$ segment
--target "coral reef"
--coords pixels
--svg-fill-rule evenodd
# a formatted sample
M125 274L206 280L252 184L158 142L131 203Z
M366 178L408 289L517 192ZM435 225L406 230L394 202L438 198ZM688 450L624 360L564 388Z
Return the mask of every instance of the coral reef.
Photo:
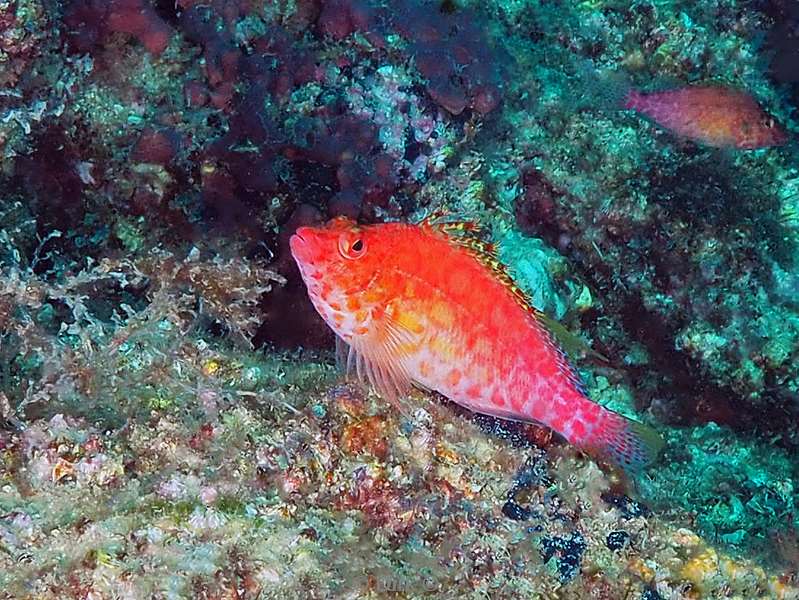
M796 136L796 10L785 2L580 1L296 0L291 2L111 0L0 0L0 598L208 597L385 597L798 598L799 319L796 304L799 185L795 146L748 152L710 149L680 139L613 105L624 86L649 91L704 81L745 89ZM332 336L311 306L287 247L295 228L342 214L367 222L421 218L435 209L477 221L534 305L563 324L568 349L595 400L655 425L669 441L662 462L634 483L580 455L542 429L471 415L426 393L407 398L399 411L355 384L344 384L332 365Z

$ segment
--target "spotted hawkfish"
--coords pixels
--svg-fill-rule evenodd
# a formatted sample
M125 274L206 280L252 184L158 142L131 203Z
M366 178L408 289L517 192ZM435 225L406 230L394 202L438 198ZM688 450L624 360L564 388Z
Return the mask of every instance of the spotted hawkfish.
M551 333L542 314L532 306L498 259L492 247L471 232L476 226L466 222L387 223L362 226L341 216L320 227L300 227L290 239L290 247L315 308L345 346L347 368L366 380L385 398L392 401L416 387L434 391L472 411L506 419L544 424L561 435L571 444L634 472L655 459L663 443L654 430L591 401L578 375Z

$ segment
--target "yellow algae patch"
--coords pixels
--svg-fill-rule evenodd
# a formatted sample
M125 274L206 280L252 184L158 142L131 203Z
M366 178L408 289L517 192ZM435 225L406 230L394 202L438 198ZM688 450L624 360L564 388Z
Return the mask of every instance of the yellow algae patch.
M671 579L691 583L691 591L685 592L685 598L714 598L723 592L725 597L747 599L773 598L781 600L799 600L799 590L794 583L769 574L760 566L744 558L736 558L719 552L708 546L704 540L688 529L681 529L671 533L670 540L673 549L678 551L684 558L671 566ZM631 565L628 570L635 572Z
M745 564L732 558L725 556L721 556L719 562L719 571L724 580L728 581L737 588L752 588L757 586L767 579L765 571L761 567Z
M709 579L715 576L719 573L719 559L717 554L713 549L707 548L686 562L679 573L681 578L690 582L695 585L697 589L702 590Z
M651 568L639 557L635 557L629 562L627 567L628 571L642 581L649 583L653 581L655 577L655 571Z
M214 359L211 359L206 361L203 365L202 370L203 374L207 376L212 376L217 373L221 366L220 362Z
M776 600L799 600L799 587L789 584L777 577L773 576L768 580L768 589L772 598Z
M440 461L447 464L457 464L459 461L458 454L450 447L442 443L438 443L435 447L434 452L435 457Z

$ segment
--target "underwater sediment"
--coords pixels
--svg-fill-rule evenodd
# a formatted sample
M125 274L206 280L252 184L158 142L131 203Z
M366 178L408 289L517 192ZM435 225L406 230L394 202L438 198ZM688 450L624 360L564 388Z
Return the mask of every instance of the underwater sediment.
M797 279L799 172L795 142L751 151L696 143L615 104L619 85L648 92L703 83L746 91L793 140L798 98L796 7L783 2L623 2L295 0L291 1L11 0L0 9L0 598L356 598L360 597L703 598L799 598ZM333 364L333 336L310 303L287 244L295 228L343 215L365 223L418 220L436 210L477 223L531 303L583 341L567 347L592 399L655 427L668 442L659 462L633 479L584 455L543 428L475 415L431 394L413 392L398 409L361 385L345 381Z

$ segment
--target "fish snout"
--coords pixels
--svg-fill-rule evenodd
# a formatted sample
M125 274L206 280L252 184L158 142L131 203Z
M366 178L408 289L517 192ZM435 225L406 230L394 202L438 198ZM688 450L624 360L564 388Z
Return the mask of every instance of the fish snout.
M289 239L289 244L292 255L296 262L300 264L313 262L314 255L317 253L315 239L312 228L306 227L299 227Z
M305 226L301 226L296 229L294 235L293 233L292 238L298 238L299 240L304 242L308 240L310 236L310 228Z
M302 228L298 228L296 232L292 235L289 240L289 244L291 252L295 259L299 258L299 256L302 252L303 249L307 247L307 239L303 235Z

